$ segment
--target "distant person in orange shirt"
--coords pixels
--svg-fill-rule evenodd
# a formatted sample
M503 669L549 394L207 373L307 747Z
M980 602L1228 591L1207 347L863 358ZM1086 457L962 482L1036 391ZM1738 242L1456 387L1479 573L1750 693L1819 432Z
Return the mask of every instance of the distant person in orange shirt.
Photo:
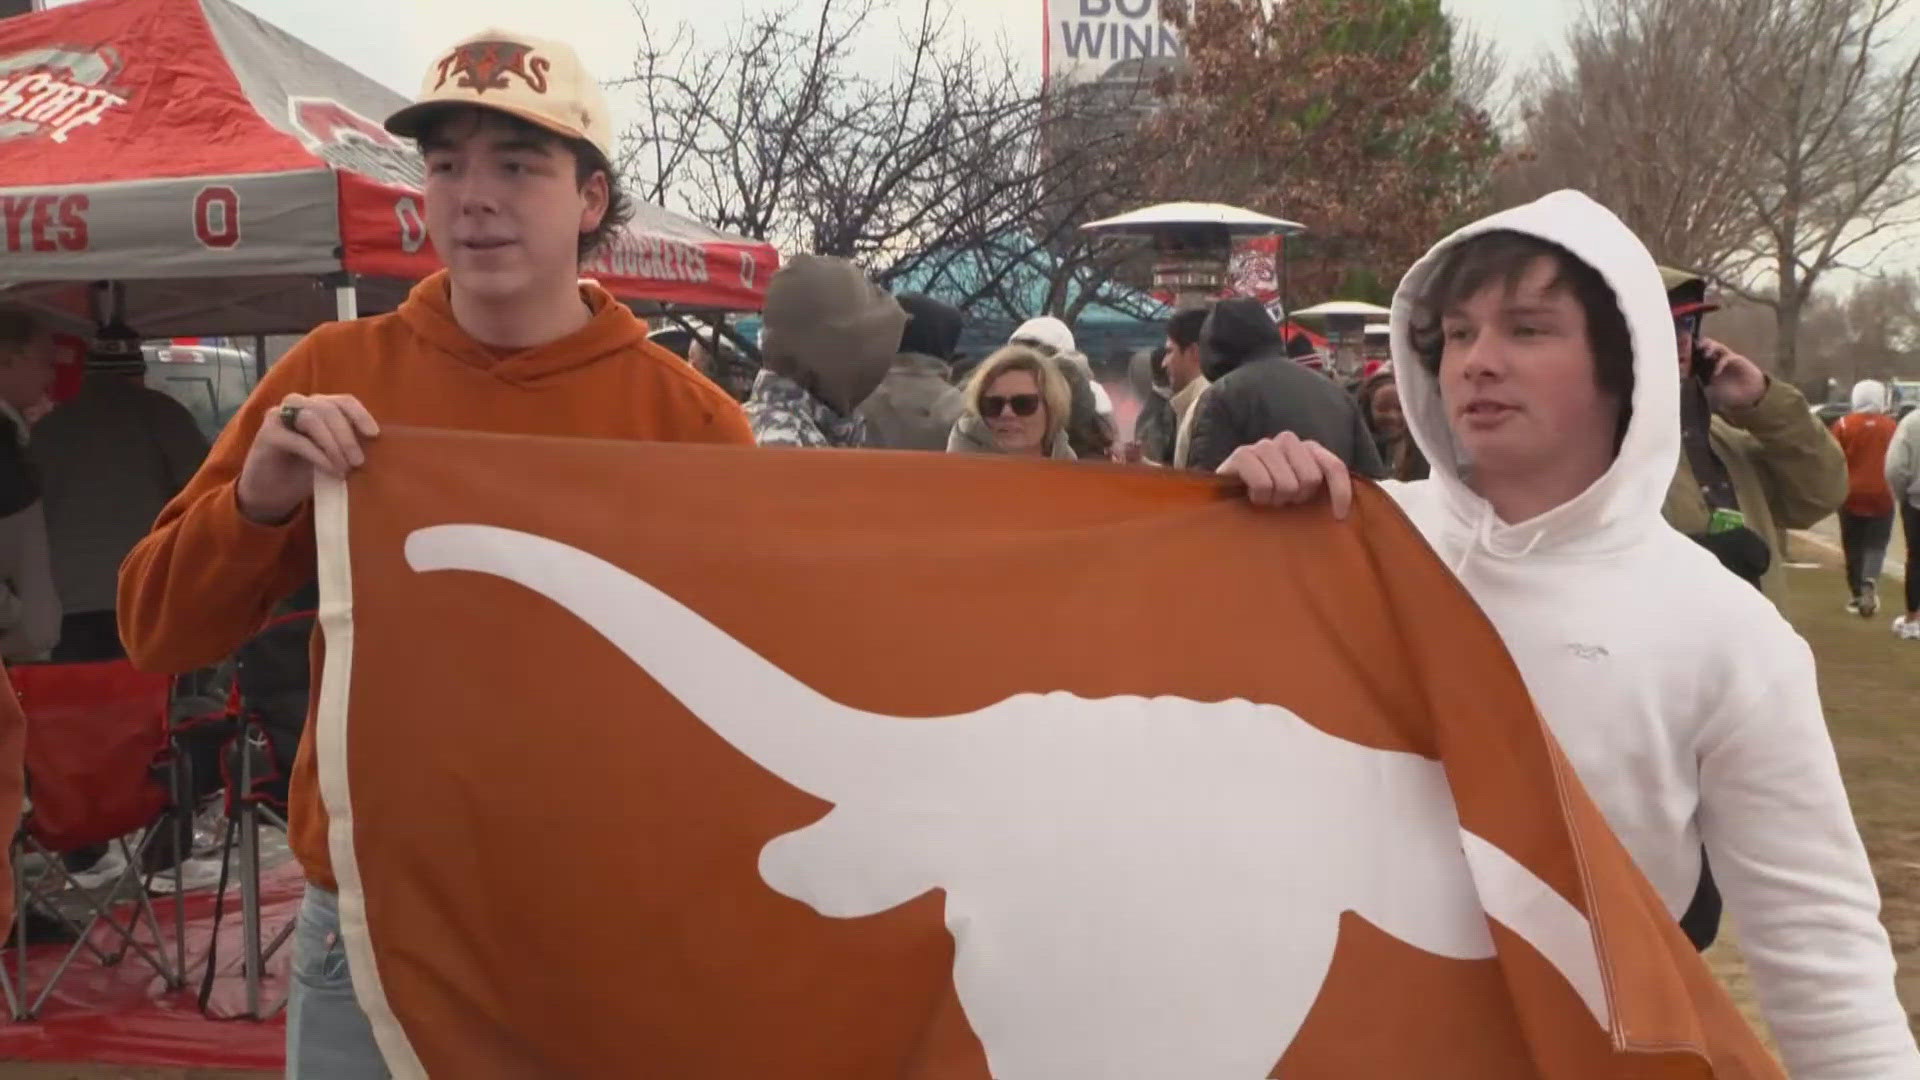
M1884 384L1875 380L1857 381L1851 393L1852 411L1835 422L1830 430L1847 458L1848 494L1838 513L1849 595L1848 612L1871 619L1879 610L1877 583L1890 542L1896 505L1886 479L1886 459L1898 423L1887 414L1888 392Z
M430 238L448 268L420 283L394 314L320 327L273 367L223 434L204 465L128 558L121 571L118 613L128 656L145 670L182 671L221 660L258 631L277 604L316 576L313 497L316 476L342 477L360 467L384 423L514 434L753 445L740 406L676 356L647 339L647 326L598 286L578 282L581 262L620 228L628 210L611 166L612 118L598 85L567 45L490 30L446 50L428 70L420 100L387 119L388 130L418 141L426 158L425 213ZM295 936L286 1075L297 1080L360 1080L388 1076L368 1019L356 1002L343 935L311 723L290 777L289 839L309 881ZM352 723L402 724L408 717L390 703L356 696ZM316 646L315 683L326 660ZM407 828L403 820L374 823L374 827Z

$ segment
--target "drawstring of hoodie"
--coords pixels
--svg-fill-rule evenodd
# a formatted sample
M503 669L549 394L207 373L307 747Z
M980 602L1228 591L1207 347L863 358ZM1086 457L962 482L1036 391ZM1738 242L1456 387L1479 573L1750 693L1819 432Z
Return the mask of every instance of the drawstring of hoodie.
M1475 550L1483 549L1496 558L1512 560L1525 558L1535 550L1540 542L1543 534L1542 530L1535 529L1518 551L1504 550L1495 542L1494 532L1497 516L1491 505L1483 500L1473 532L1473 538L1463 549L1450 568L1456 577L1461 577L1468 561Z

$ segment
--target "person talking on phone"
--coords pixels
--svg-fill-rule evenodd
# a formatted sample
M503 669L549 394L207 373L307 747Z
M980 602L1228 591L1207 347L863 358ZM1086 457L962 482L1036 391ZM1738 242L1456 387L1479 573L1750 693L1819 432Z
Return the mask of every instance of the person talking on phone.
M1708 301L1706 280L1686 271L1661 268L1674 321L1681 386L1682 455L1662 511L1668 522L1712 551L1727 568L1778 603L1785 552L1777 549L1782 529L1805 529L1835 513L1848 494L1848 474L1844 454L1795 387L1770 377L1752 361L1702 333L1702 318L1718 306Z

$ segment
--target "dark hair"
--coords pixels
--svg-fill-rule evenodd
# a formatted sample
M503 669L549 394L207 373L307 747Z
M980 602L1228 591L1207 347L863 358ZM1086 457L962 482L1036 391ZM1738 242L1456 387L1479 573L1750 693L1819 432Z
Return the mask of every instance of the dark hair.
M32 344L49 333L49 328L39 317L27 309L11 306L0 306L0 354L14 356L23 352Z
M1634 384L1633 351L1630 333L1616 296L1600 272L1560 245L1531 235L1499 229L1465 240L1445 253L1428 278L1413 315L1410 333L1419 363L1431 374L1438 375L1444 343L1442 320L1444 314L1497 282L1509 291L1517 287L1523 275L1542 258L1553 260L1555 272L1546 289L1568 291L1584 310L1588 343L1593 354L1596 385L1602 391L1615 395L1623 407L1619 430L1622 438L1630 419Z
M1201 332L1209 313L1209 307L1177 311L1167 322L1167 336L1176 345L1183 349L1192 347L1200 341Z
M417 143L423 152L445 142L440 136L449 123L461 118L489 118L507 127L517 135L547 146L557 145L568 151L575 161L575 184L583 188L597 171L606 175L608 187L608 206L596 229L578 234L578 260L584 262L614 238L633 216L634 207L623 187L619 176L596 145L584 139L571 139L510 113L478 106L450 105L431 114L422 122Z

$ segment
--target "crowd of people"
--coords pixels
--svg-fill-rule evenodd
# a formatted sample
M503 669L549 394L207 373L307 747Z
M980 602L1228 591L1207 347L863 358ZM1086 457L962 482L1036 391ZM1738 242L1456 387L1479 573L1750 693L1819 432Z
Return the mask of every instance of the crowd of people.
M569 47L527 38L554 76L497 93L442 79L386 123L424 153L427 229L447 268L419 284L394 314L319 328L273 367L209 452L182 418L139 393L137 335L102 335L83 396L32 426L25 417L52 378L45 331L20 313L0 313L0 653L10 662L109 652L155 670L183 671L227 658L315 577L314 478L352 473L385 423L526 434L804 448L860 447L1115 463L1230 476L1262 507L1327 499L1345 515L1355 475L1381 482L1494 623L1579 777L1683 929L1704 949L1730 912L1789 1073L1804 1080L1920 1075L1874 880L1841 781L1807 646L1779 613L1784 533L1840 514L1850 610L1870 618L1894 521L1908 537L1901 637L1920 639L1920 413L1895 424L1882 384L1857 385L1853 412L1827 431L1795 389L1702 332L1712 302L1699 276L1661 268L1608 210L1571 191L1495 215L1442 240L1401 281L1392 321L1392 359L1347 381L1300 361L1261 302L1230 297L1172 315L1163 346L1133 364L1140 416L1123 439L1110 395L1060 319L1036 317L975 363L958 357L964 313L932 296L890 296L846 259L792 255L769 283L756 362L716 339L650 328L578 272L582 258L623 223L627 207L611 165L611 114ZM306 1079L387 1075L353 991L309 733L293 769L288 838L310 881L298 922L287 1075ZM82 513L119 531L68 541L63 522ZM124 543L117 583L100 545ZM142 490L82 511L139 476ZM435 60L443 72L472 41Z
M929 450L1143 464L1212 473L1241 447L1286 432L1328 448L1356 475L1402 481L1426 480L1432 468L1409 426L1393 361L1372 361L1346 378L1320 356L1291 347L1266 305L1249 298L1229 298L1179 310L1166 321L1164 345L1134 357L1129 374L1138 410L1129 440L1120 438L1110 397L1063 321L1043 315L1020 325L1003 348L964 368L957 354L966 316L941 300L915 293L890 297L848 260L799 254L769 284L757 375L728 375L751 364L739 351L672 330L657 339L721 386L734 385L758 445ZM1705 279L1683 270L1660 269L1674 330L1682 451L1661 508L1668 523L1710 551L1730 571L1777 601L1785 565L1784 532L1811 528L1838 514L1850 611L1867 618L1879 612L1878 580L1896 521L1906 533L1905 603L1892 626L1897 638L1920 641L1920 584L1915 584L1914 503L1920 459L1920 422L1897 425L1887 384L1863 379L1854 389L1851 411L1827 430L1799 391L1703 332L1703 318L1714 309Z

